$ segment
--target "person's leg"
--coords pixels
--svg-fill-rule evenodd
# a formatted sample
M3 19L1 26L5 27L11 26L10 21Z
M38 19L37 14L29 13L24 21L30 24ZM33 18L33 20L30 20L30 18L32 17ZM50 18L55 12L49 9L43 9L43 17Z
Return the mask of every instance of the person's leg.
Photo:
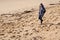
M44 20L41 20L41 25L43 21Z
M43 19L42 21L42 16L40 14L39 18L41 22L42 25Z

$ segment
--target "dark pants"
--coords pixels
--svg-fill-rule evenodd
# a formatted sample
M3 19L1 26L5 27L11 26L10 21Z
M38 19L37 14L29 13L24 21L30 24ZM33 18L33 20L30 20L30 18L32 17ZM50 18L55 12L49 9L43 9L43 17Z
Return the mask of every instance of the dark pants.
M41 20L41 25L43 21L42 16L43 15L39 15L39 19Z

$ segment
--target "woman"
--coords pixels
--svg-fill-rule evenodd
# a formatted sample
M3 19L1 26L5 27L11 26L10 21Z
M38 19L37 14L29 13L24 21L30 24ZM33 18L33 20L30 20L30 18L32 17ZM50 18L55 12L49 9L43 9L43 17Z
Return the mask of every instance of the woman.
M46 11L46 10L43 4L41 2L39 10L39 18L41 21L41 25L43 21L42 17L43 17Z

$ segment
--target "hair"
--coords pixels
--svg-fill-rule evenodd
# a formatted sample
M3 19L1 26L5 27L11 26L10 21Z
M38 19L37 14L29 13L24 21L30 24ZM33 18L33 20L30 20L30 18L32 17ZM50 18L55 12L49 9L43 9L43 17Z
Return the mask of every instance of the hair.
M43 6L42 2L40 5Z

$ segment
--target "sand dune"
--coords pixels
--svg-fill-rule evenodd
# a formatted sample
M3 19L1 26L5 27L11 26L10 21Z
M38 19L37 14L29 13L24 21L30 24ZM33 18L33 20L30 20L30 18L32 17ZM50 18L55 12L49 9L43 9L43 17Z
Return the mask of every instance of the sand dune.
M38 15L39 9L38 10L39 5L38 7L39 4L33 8L31 4L31 8L30 6L26 9L22 11L18 9L18 7L12 11L12 10L6 13L3 13L3 11L0 15L0 40L60 40L60 3L59 5L55 3L55 4L52 3L46 6L46 10L47 10L43 18L43 20L44 20L42 25L40 24L40 20L38 18L39 13ZM3 10L2 7L1 9ZM8 9L8 8L7 7L7 9ZM17 9L19 10L16 10ZM14 12L14 10L15 10L15 11ZM6 12L6 11L5 10L5 12Z
M0 0L0 14L5 13L9 13L7 12L18 10L18 8L21 12L22 11L33 8L39 8L37 7L41 4L39 3L43 3L46 7L47 6L51 3L58 3L60 0Z
M49 7L46 8L47 12L45 14L43 18L44 20L43 25L40 25L40 22L38 18L38 10L35 10L37 11L30 9L32 10L27 10L23 12L18 12L10 14L11 13L5 14L1 14L0 17L0 40L60 40L60 13L59 15L60 11L60 7L58 4L57 6L53 6Z

